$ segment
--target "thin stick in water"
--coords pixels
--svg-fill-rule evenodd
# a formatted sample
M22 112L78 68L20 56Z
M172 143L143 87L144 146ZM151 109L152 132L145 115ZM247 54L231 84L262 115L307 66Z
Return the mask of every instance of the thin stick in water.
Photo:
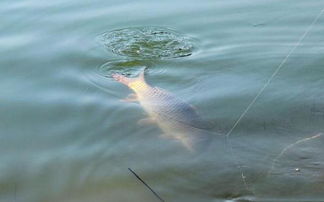
M165 202L151 187L143 180L130 168L127 169L139 180L154 194L160 201Z

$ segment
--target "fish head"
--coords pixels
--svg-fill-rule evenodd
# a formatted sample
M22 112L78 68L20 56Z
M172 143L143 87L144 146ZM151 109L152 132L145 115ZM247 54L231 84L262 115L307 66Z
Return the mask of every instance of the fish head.
M138 77L134 78L130 78L120 74L112 74L112 77L117 81L127 86L135 92L138 93L145 91L148 87L148 85L145 81L144 76L144 72L142 72Z

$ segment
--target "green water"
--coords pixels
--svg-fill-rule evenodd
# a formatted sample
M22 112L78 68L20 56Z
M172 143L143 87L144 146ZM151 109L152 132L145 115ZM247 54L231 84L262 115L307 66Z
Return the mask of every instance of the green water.
M93 201L126 202L159 201L148 189L129 172L128 168L132 168L141 177L166 201L207 201L324 201L324 135L306 139L324 131L324 68L324 15L319 15L324 6L324 2L320 0L281 0L205 1L182 0L150 1L146 0L132 1L97 0L93 1L41 1L31 0L17 1L1 0L0 5L1 21L0 50L0 202L86 202ZM110 78L110 72L121 72L132 76L140 72L146 66L146 78L150 84L166 89L197 108L202 117L214 124L213 132L224 134L216 139L208 151L198 156L190 153L173 140L160 138L161 131L156 126L142 126L137 124L138 120L146 116L138 104L119 102L131 91ZM195 48L186 57L157 59L148 58L144 59L134 53L131 58L126 55L118 55L109 50L97 39L101 34L117 29L148 26L166 27L192 39ZM317 16L319 17L302 41L288 58L278 73L230 134L228 142L224 137L308 28Z

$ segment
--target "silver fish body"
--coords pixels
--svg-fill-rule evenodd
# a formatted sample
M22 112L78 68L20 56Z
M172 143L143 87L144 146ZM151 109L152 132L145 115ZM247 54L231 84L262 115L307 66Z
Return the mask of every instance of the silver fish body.
M146 83L143 76L136 79L130 79L121 75L118 75L113 78L128 86L136 93L136 99L147 113L152 121L156 123L163 132L165 136L178 140L188 149L192 151L200 150L208 146L210 142L212 134L208 129L210 125L200 117L193 107L170 93L162 89L156 87L152 87L147 84Z

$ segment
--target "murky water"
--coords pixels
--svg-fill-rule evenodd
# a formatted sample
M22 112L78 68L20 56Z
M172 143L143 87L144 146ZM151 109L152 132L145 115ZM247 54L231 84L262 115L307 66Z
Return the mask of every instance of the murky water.
M317 0L261 1L257 0L237 1L208 1L200 2L179 0L158 2L148 1L64 1L42 2L33 0L19 1L2 0L0 4L1 20L0 45L0 201L25 202L159 201L127 168L132 169L166 201L324 201L324 195L324 127L324 68L324 14L320 15L324 2ZM214 134L212 144L204 153L190 153L173 139L161 138L161 130L154 125L141 125L136 122L147 116L139 104L121 102L131 91L111 78L111 73L120 73L133 78L145 69L147 82L169 91L195 107L202 117L212 123L213 127L209 132ZM296 49L292 52L278 73L226 139L228 133L243 112L313 22L315 22Z

